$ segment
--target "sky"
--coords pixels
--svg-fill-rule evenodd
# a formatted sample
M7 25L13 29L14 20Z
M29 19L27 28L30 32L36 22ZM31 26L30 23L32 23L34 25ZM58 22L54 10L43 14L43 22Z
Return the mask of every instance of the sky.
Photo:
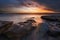
M15 13L41 13L39 12L43 13L48 12L48 13L53 12L60 12L60 0L0 0L0 12Z

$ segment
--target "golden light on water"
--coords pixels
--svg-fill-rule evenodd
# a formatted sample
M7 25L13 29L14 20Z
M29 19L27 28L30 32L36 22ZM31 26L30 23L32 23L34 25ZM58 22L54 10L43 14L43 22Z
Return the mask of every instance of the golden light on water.
M38 23L43 23L43 21L40 17L43 15L27 15L26 17L25 15L25 20L33 18L31 19L34 19L36 21L36 25L40 24Z

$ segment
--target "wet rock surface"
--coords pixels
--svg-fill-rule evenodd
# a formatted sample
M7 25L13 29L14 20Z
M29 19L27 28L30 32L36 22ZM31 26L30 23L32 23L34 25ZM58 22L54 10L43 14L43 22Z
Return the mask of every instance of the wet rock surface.
M59 21L60 23L60 16L42 16L41 18L45 20L54 21Z
M6 31L13 23L12 21L0 21L0 34Z
M32 24L33 23L30 19L30 21L28 21L20 23L20 22L16 24L12 24L12 22L11 25L9 25L11 24L9 23L6 24L6 25L9 24L8 28L6 30L2 31L1 35L0 36L1 36L1 40L5 40L6 39L7 40L22 40L23 37L28 35L28 33L29 35L31 31L35 29L34 25L33 27ZM1 23L4 22L5 23L3 20ZM5 25L4 26L3 28L5 28ZM4 38L4 39L3 39L3 38Z
M50 36L52 39L49 40L60 40L60 16L42 16L43 17L40 17L46 21L48 25L48 29L47 33L48 37ZM48 39L49 39L50 38L48 38Z
M45 20L47 21L43 23L39 23L39 24L35 29L35 26L32 26L32 22L35 22L33 21L28 20L24 22L20 22L16 24L11 25L7 30L0 35L0 39L2 40L60 40L60 36L59 37L58 35L54 33L59 33L59 36L60 34L59 31L60 33L59 29L60 31L60 22L56 20L57 21L52 21L56 19L54 18L53 18L52 20L51 18L51 22L49 18L49 20ZM52 30L52 28L53 28L53 29ZM53 36L53 34L54 34L54 35ZM51 35L52 35L52 36L51 37ZM3 38L4 38L5 39L3 39Z
M59 37L60 35L60 24L59 26L60 23L58 22L52 22L54 23L50 22L49 25L51 26L48 27L49 31L48 29L48 34L53 37Z

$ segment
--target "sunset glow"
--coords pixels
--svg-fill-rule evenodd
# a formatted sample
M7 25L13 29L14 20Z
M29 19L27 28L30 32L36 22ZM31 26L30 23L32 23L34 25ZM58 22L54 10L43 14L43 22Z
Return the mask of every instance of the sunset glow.
M36 2L31 1L29 2L24 2L24 4L19 8L18 12L21 13L53 13L55 11L47 10L48 8L46 6L39 4Z
M34 7L21 7L19 11L19 12L24 13L53 13L53 11L47 10L45 10L45 9L41 7L42 8Z
M24 2L23 7L22 5L19 11L22 13L53 13L54 11L47 10L48 8L44 5L40 4L36 2L31 1L29 2Z
M3 10L8 13L53 13L55 12L51 10L53 9L50 9L44 5L42 4L40 4L36 2L30 0L29 2L27 1L23 3L23 4L18 7L8 7L4 9Z

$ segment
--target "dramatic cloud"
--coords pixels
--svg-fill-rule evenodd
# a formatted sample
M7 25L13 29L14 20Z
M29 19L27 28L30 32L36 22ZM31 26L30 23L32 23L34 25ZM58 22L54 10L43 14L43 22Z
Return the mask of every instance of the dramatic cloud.
M44 13L48 13L49 11L49 13L57 11L57 13L60 9L58 9L59 7L57 9L57 5L56 7L54 3L57 2L52 0L51 1L50 3L50 0L49 1L47 0L0 0L0 12L5 12L10 13L8 12L13 13L26 13L24 12L28 13L32 12L30 13L41 13L39 12ZM54 8L54 6L55 6L55 7Z
M43 4L54 10L58 12L60 12L60 0L34 0L41 4Z

